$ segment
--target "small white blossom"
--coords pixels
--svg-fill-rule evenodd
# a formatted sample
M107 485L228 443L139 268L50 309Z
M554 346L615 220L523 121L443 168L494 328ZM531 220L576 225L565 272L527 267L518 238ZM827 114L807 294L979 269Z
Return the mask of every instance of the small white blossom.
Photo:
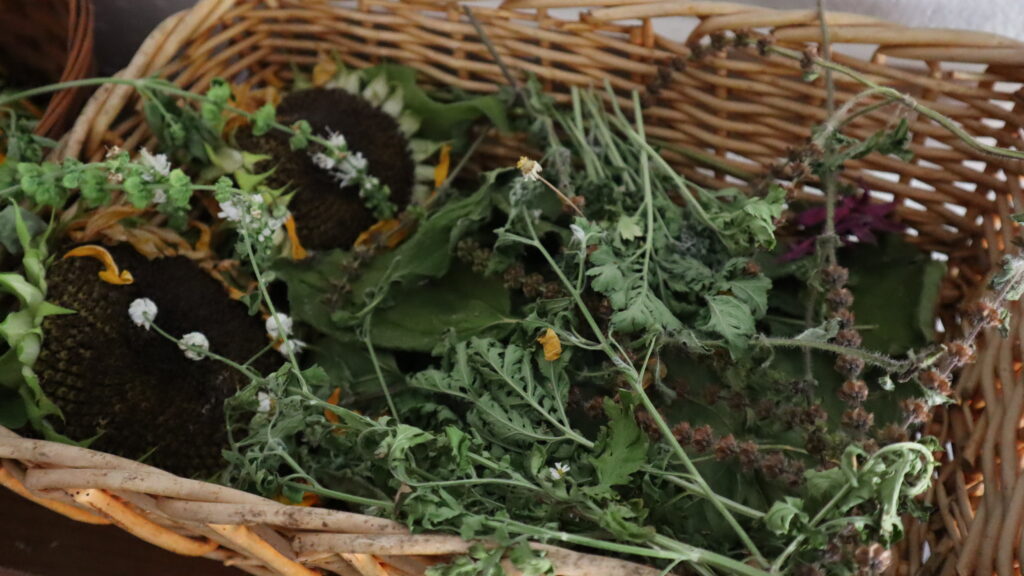
M343 134L341 133L334 132L328 129L328 136L327 141L329 145L335 148L347 148L347 141Z
M167 196L165 191L163 188L154 190L154 193L152 201L153 205L159 205L165 203L167 200Z
M267 333L274 339L290 336L292 334L293 322L292 318L285 314L278 312L268 317L265 323Z
M115 145L108 147L105 156L106 159L110 159L120 154L122 150L119 146Z
M129 316L136 325L145 329L149 330L158 312L158 308L155 302L148 298L139 298L132 301L129 307Z
M333 170L337 164L337 160L322 152L318 152L310 156L315 165L322 170L329 171Z
M291 355L299 355L307 346L306 342L296 339L288 339L282 343L278 350L283 355L287 357Z
M360 152L352 152L347 155L340 161L333 174L335 178L339 183L339 187L345 188L354 180L365 175L368 166L368 162L364 155Z
M220 211L217 216L219 218L235 222L241 221L242 217L242 210L232 201L229 200L220 202Z
M184 353L186 357L192 360L201 360L204 356L203 352L209 351L209 342L206 336L200 332L192 332L182 336L179 347Z
M570 470L570 466L562 462L556 462L553 467L549 467L548 471L551 479L556 481L561 480L568 474Z
M270 395L265 392L260 391L257 395L258 404L257 411L260 413L266 413L270 412L271 408L271 399Z
M171 169L171 164L165 154L159 154L153 155L144 147L139 150L140 161L154 172L163 176L169 176ZM147 180L152 180L152 175L147 175L143 178Z
M525 156L522 156L517 163L517 167L526 181L538 181L541 173L543 169L540 163L533 160Z
M574 238L575 239L582 244L584 244L586 240L586 234L584 230L579 226L575 224L570 224L570 229Z

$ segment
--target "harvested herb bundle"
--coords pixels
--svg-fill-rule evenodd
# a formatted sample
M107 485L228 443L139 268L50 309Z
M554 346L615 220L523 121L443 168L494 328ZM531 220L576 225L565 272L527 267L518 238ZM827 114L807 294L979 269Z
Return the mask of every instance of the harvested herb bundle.
M549 560L523 542L544 540L644 561L670 572L683 562L695 571L765 576L786 571L878 572L887 563L885 547L901 538L901 515L920 513L915 499L932 481L934 441L912 440L930 406L950 400L949 373L969 359L977 330L1000 321L995 305L972 312L966 337L938 348L930 331L942 268L896 237L882 236L876 248L860 242L888 229L883 212L862 201L838 201L847 192L834 180L844 161L873 151L901 155L908 140L904 124L860 142L826 130L806 163L824 182L829 201L864 217L845 228L828 209L819 236L816 216L793 234L777 234L789 201L785 187L769 182L752 193L696 187L671 168L647 136L638 97L625 104L615 94L573 91L571 106L556 106L534 83L513 98L431 100L411 80L411 71L386 67L361 75L334 68L312 84L359 93L385 111L401 99L418 117L396 112L405 139L418 130L438 141L427 147L408 140L418 163L482 116L502 127L508 110L544 155L485 173L475 190L448 190L426 202L426 190L411 191L411 207L399 215L385 172L357 171L367 226L403 232L374 246L323 248L303 259L289 222L302 234L298 196L311 190L307 169L335 171L364 151L305 106L292 117L268 104L249 112L233 107L231 85L215 81L206 95L191 94L156 80L127 81L145 93L148 116L167 152L190 172L147 152L134 161L118 150L97 164L20 162L15 171L0 169L2 184L41 212L60 209L74 193L86 208L106 207L122 194L134 217L203 229L200 193L222 257L233 248L241 263L231 271L238 297L266 322L238 313L196 330L191 323L214 319L215 281L161 301L107 266L106 284L78 293L68 287L100 272L98 264L70 259L45 267L49 226L11 209L25 274L4 276L3 289L18 298L2 334L10 346L0 381L16 390L26 421L49 438L97 431L95 413L115 407L118 426L138 416L112 400L97 408L79 388L93 371L149 411L147 387L117 378L134 361L111 361L89 346L128 350L154 342L135 356L175 368L153 382L176 386L199 406L199 416L160 405L151 419L228 437L219 481L298 504L316 495L323 503L401 520L414 530L444 531L487 542L431 575L502 574L502 558L532 575L555 571ZM252 133L307 164L300 172L239 150L223 136L232 116L244 117ZM212 450L161 448L148 458L168 467L204 471L219 464ZM1020 296L1024 267L1012 260L997 283L996 305ZM276 371L247 359L265 348L276 347L287 361ZM137 278L162 263L139 261L130 253L112 256ZM383 162L407 163L399 140L386 138ZM184 271L151 273L159 296ZM137 458L143 443L117 432L95 442L122 440ZM215 430L211 413L237 387L224 404L228 424ZM447 179L447 158L438 153L435 189ZM298 100L342 97L325 90L292 95ZM94 337L84 341L70 332L75 322ZM279 279L287 290L287 304L271 289ZM175 98L199 102L198 111Z

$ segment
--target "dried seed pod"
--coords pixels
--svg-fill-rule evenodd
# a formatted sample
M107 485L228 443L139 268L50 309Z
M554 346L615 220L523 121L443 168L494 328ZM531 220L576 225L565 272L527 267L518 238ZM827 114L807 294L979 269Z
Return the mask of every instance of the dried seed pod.
M742 468L746 471L751 471L757 466L759 457L759 446L755 443L750 441L746 441L738 444L737 458Z
M832 288L827 293L825 299L829 308L834 311L848 308L852 306L854 302L854 298L852 292L846 288Z
M839 392L839 397L845 402L849 404L859 404L863 402L867 399L869 392L867 384L863 380L855 379L851 379L844 382Z
M858 348L862 343L862 339L858 331L851 329L845 329L840 331L835 338L835 343L841 346L852 348Z
M873 543L858 547L854 554L854 558L859 568L859 574L866 576L876 576L888 569L892 562L892 554L890 550L878 543Z
M739 450L738 444L733 434L729 434L719 439L715 446L715 458L720 461L732 458L738 454Z
M854 430L862 433L868 430L872 425L874 421L874 414L865 410L862 406L858 406L847 410L842 414L842 421L843 425Z
M927 422L930 411L927 403L922 400L914 398L909 398L901 401L901 408L905 418L909 424L917 424Z
M833 265L825 267L821 271L822 285L826 290L841 289L847 285L849 277L849 272L847 268L837 265Z
M949 380L938 372L934 370L930 370L921 373L919 377L921 383L925 388L936 392L942 395L947 396L952 393L952 386Z
M699 453L707 452L714 445L714 436L713 431L709 425L704 425L696 428L694 431L692 444L695 450Z
M837 357L834 367L839 374L849 379L857 378L862 372L865 366L865 361L859 357L843 355Z
M673 435L680 444L684 446L688 446L692 443L694 435L691 425L687 422L681 422L672 427L672 431Z
M855 323L855 314L848 308L842 308L831 312L830 318L838 320L840 329L850 329L854 327Z
M972 362L974 357L975 352L974 348L962 341L955 341L950 343L946 344L946 351L953 362L954 366L961 366Z

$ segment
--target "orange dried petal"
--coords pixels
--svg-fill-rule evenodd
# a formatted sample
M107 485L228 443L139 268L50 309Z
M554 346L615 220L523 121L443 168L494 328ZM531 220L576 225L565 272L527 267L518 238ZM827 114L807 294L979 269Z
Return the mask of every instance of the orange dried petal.
M559 359L562 352L562 348L560 340L556 332L552 328L547 328L543 334L536 339L541 344L543 348L545 360L550 361L555 361Z
M66 253L62 258L77 257L85 257L94 258L98 260L104 265L104 269L99 272L98 277L105 282L115 285L127 285L132 284L134 280L130 272L120 270L108 250L100 246L94 245L87 245L78 247Z
M297 234L294 216L289 215L285 221L285 226L291 249L291 255L292 259L297 261L306 259L308 257L308 253L304 247L303 247Z

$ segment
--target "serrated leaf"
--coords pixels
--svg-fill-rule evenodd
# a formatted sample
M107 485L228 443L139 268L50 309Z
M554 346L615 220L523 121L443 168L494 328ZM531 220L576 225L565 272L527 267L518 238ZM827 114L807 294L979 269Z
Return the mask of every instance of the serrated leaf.
M707 314L706 321L699 327L703 330L715 333L722 337L727 343L731 353L735 356L747 347L750 337L755 333L755 322L750 310L746 305L733 296L724 295L706 296L707 308Z
M625 241L629 242L643 236L644 230L639 221L635 216L623 215L619 219L616 228L620 238Z
M609 419L602 438L595 447L597 454L589 459L594 467L601 487L606 488L630 483L632 475L646 463L647 457L648 439L636 422L630 408L606 398L604 405L604 410Z

